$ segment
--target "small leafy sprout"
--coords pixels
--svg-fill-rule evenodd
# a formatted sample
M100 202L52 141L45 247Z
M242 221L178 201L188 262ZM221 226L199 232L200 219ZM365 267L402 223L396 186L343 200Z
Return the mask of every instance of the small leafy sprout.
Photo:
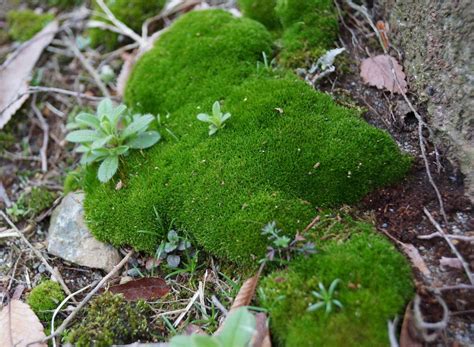
M336 278L330 285L327 291L323 283L319 282L319 287L320 291L312 291L312 295L320 300L317 303L309 305L307 309L308 312L312 312L320 309L324 307L327 315L333 311L333 306L336 306L343 310L343 304L338 300L334 298L336 288L338 284L341 280Z
M191 243L183 237L179 236L177 232L173 229L169 231L167 237L167 242L163 241L158 248L156 254L156 258L161 259L166 259L168 264L170 268L177 268L181 262L181 258L178 252L183 252L191 248Z
M143 115L139 114L130 115L127 111L127 107L122 104L114 108L111 99L104 99L99 103L96 114L82 113L78 114L74 121L68 125L68 130L74 130L67 135L66 141L82 144L75 150L82 154L81 163L85 165L96 162L101 162L98 171L98 179L102 182L107 182L114 176L118 169L120 156L127 155L130 149L144 149L152 146L159 141L161 136L157 131L148 130L155 117L150 114Z
M265 235L271 243L267 248L267 254L265 258L260 260L261 263L269 261L277 260L282 265L290 261L293 254L296 253L307 255L316 253L315 245L311 242L305 242L306 238L297 233L292 241L288 236L279 234L283 231L277 228L275 220L268 223L262 228L261 233L264 237Z
M276 60L274 57L269 63L267 55L264 51L262 52L263 64L259 61L257 63L257 72L260 72L261 70L266 71L271 71L276 69Z
M231 117L230 113L222 114L220 104L217 100L213 105L212 110L212 115L210 115L205 113L201 113L197 115L197 119L201 121L209 124L209 136L213 135L219 130L225 127L225 121Z

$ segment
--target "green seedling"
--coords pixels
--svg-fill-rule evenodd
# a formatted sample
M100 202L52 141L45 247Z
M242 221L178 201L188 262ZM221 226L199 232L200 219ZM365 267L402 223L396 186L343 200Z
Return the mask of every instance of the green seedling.
M177 268L181 262L181 258L178 252L183 252L191 248L191 243L187 239L180 236L178 234L175 230L171 229L167 235L167 241L162 241L156 252L156 258L161 259L166 259L169 267L172 268Z
M310 312L316 311L324 307L327 315L333 311L333 307L336 306L343 310L343 304L338 300L334 298L336 288L338 284L342 280L336 279L330 284L329 289L326 289L323 283L319 282L320 291L312 291L313 296L320 300L316 303L308 306L307 311Z
M130 115L127 111L127 107L122 104L114 108L111 99L104 99L99 103L96 114L82 113L78 114L73 122L68 125L68 129L79 129L69 133L66 138L67 141L82 144L75 150L80 153L83 153L81 163L86 165L96 162L101 162L98 171L97 177L102 182L107 182L114 176L118 169L119 163L119 157L128 154L130 149L144 149L152 146L159 141L161 136L157 131L148 130L155 117L149 113L144 115L138 114Z
M231 117L230 113L222 114L220 104L217 100L213 105L212 110L212 115L207 114L205 113L201 113L197 115L197 119L201 121L206 123L210 123L209 128L209 136L213 135L219 130L225 127L225 121Z

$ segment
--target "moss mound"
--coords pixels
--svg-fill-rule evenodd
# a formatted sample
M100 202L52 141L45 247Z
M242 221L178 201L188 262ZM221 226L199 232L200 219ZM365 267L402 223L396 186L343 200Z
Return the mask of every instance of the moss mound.
M330 241L320 246L319 253L309 258L301 258L290 265L287 270L275 272L261 282L261 304L269 310L272 332L279 345L300 347L311 346L384 346L388 344L386 321L403 312L404 306L413 293L410 269L406 261L387 240L374 233L371 226L363 223L357 223L352 227L350 239L343 241ZM340 279L334 298L342 303L344 309L337 309L326 315L324 308L311 312L307 312L308 305L316 303L318 299L312 295L311 291L318 291L320 281L327 289L334 279Z
M163 8L166 0L105 0L104 2L114 15L118 19L136 32L140 33L142 25L147 18L150 18L158 14ZM91 29L89 33L92 47L103 45L109 50L115 48L118 44L119 35L113 32L99 29ZM107 18L98 4L93 0L93 9L97 14L92 18L96 20L108 22Z
M108 292L99 296L93 300L87 310L85 315L78 326L74 326L68 336L68 341L78 347L94 346L95 347L106 347L115 344L125 344L135 342L139 340L148 341L153 341L153 336L147 318L153 314L150 306L144 301L139 301L135 303L126 302L122 295L114 295Z
M249 18L253 19L265 25L270 30L280 29L281 27L280 21L276 14L275 8L278 0L239 0L238 4L244 15Z
M255 264L254 258L264 256L266 242L259 229L272 220L291 235L302 229L315 216L314 206L332 206L356 201L373 189L401 178L409 166L409 159L401 155L396 145L387 134L367 124L353 111L337 106L328 95L315 92L303 82L285 73L257 72L256 64L263 51L269 52L271 45L270 33L260 24L247 18L238 19L222 11L197 11L183 16L160 38L155 47L137 63L127 87L126 98L129 104L144 112L167 115L160 117L160 128L165 141L149 150L132 154L121 164L120 173L124 188L116 192L114 182L105 185L98 182L93 167L87 173L85 208L89 226L96 237L116 245L129 244L140 250L153 252L166 231L159 229L155 211L167 226L172 220L177 228L186 230L210 253L244 265ZM233 114L224 129L213 136L208 136L207 125L197 120L196 115L201 112L210 112L212 104L220 99L223 111Z
M34 288L32 290L27 297L27 302L35 313L41 321L46 323L49 325L54 311L60 303L64 300L65 296L59 284L51 280L44 281Z
M280 62L284 65L290 67L303 67L310 64L332 47L333 43L337 39L338 29L338 19L333 0L278 0L276 11L284 29L282 40L283 49L280 55Z
M12 10L7 13L7 24L9 29L8 32L10 36L13 40L20 41L22 42L31 39L34 35L40 31L50 22L54 19L54 15L49 13L45 14L38 14L31 10Z

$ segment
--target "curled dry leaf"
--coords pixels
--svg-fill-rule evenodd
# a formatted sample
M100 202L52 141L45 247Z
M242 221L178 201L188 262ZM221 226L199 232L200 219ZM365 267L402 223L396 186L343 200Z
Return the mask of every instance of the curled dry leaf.
M386 54L364 59L361 64L361 70L360 74L364 82L369 85L374 86L380 89L384 88L393 93L406 93L407 89L406 76L402 68L396 59Z
M400 340L399 347L421 347L423 346L415 336L417 336L416 327L413 320L412 303L407 306L405 313L400 334Z
M164 280L160 278L151 277L149 278L143 278L135 280L130 281L126 283L110 287L108 290L115 294L123 294L124 298L129 301L134 301L142 299L145 300L153 300L158 299L167 294L170 290L170 288Z
M0 68L0 130L5 125L28 98L27 92L31 73L44 48L48 46L54 37L58 29L58 25L57 21L53 21L38 33L30 40L24 43Z
M259 278L258 274L250 278L245 281L239 291L234 301L230 310L231 311L243 306L248 306L250 303L255 293L256 288Z
M38 318L28 305L19 300L13 299L8 305L4 307L0 313L0 346L5 347L24 347L28 345L32 347L47 347L47 343L38 343L30 344L30 343L44 339L46 336L44 332L44 329Z

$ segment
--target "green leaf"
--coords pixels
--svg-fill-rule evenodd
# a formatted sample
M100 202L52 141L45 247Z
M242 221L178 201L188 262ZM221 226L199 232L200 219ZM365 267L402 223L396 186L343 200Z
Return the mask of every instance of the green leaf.
M103 161L99 167L98 172L98 180L104 183L108 181L113 177L116 172L118 168L118 156L112 156L108 157Z
M215 102L214 103L212 109L213 114L215 117L219 117L221 113L220 103L217 101Z
M325 305L325 303L321 301L322 302L319 302L315 304L310 305L307 309L308 312L312 312L317 310L321 308Z
M217 336L224 346L241 347L246 347L251 339L255 331L256 321L254 315L245 307L240 307L229 314L224 323L223 331Z
M77 124L88 126L96 129L100 128L100 122L98 118L94 115L87 113L81 113L76 116L75 121Z
M120 117L127 109L127 107L123 104L121 104L113 109L113 111L109 114L107 114L107 116L110 122L113 127L117 127Z
M137 117L135 115L134 119L131 124L128 125L123 132L122 135L123 138L126 138L132 135L145 131L154 119L154 116L149 114L145 114L147 115L141 115Z
M155 131L148 131L142 133L136 137L132 138L126 143L130 148L137 149L143 149L151 147L153 145L159 141L161 137L159 133Z
M203 122L210 122L211 120L210 121L210 117L209 115L204 113L201 113L197 115L197 119Z
M90 130L77 130L70 133L66 136L66 141L77 143L81 143L92 142L98 139L99 137L98 133L96 131Z
M113 135L109 135L102 137L94 141L91 145L92 148L95 149L99 148L104 147L104 145L108 143L113 137Z
M104 117L108 116L108 115L112 114L113 110L113 105L112 101L108 98L104 98L99 104L97 108L97 115L99 120L102 121Z
M117 155L122 155L128 152L129 148L128 146L119 146L115 148L114 147L113 152Z

